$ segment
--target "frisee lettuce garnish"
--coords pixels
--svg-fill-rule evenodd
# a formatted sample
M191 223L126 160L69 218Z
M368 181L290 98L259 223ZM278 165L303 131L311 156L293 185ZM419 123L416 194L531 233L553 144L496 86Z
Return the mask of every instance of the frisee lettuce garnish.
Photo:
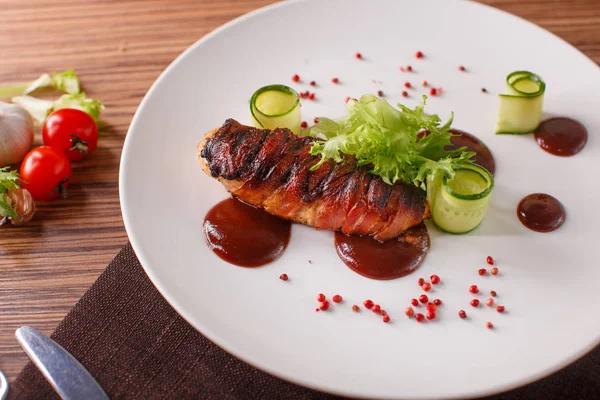
M370 172L381 177L388 185L400 181L411 183L426 190L426 177L441 174L453 178L456 169L463 165L471 163L470 159L474 156L474 152L465 151L466 146L449 152L443 149L451 144L452 133L448 132L454 115L442 126L440 116L433 114L426 114L424 110L427 97L423 96L421 104L413 109L398 103L399 111L386 101L368 93L358 100L350 99L347 103L347 116L339 120L335 120L319 117L317 124L308 130L308 135L324 140L316 140L309 153L322 158L311 170L315 170L328 160L332 159L337 162L342 162L342 153L355 156L359 166L368 165L372 166ZM418 134L425 130L430 131L429 135Z

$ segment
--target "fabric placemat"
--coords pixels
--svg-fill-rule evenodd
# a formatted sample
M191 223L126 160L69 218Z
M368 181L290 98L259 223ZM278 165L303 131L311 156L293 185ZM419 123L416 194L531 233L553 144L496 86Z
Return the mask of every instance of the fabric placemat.
M323 399L332 400L341 398L301 387L271 376L237 359L221 349L195 330L174 311L154 287L144 272L129 243L123 249L54 331L51 337L73 354L99 382L111 399L197 399ZM549 377L514 391L486 398L487 400L556 399L600 399L600 346L584 358ZM9 399L57 399L58 397L33 364L29 363L11 385Z

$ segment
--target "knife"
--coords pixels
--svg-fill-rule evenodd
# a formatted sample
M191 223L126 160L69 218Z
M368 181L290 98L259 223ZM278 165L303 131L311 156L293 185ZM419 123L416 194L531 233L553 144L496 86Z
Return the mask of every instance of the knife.
M61 346L32 327L24 326L16 330L16 338L28 356L43 374L46 379L63 400L77 400L81 399L92 400L105 400L109 398L101 387L87 370L68 352Z

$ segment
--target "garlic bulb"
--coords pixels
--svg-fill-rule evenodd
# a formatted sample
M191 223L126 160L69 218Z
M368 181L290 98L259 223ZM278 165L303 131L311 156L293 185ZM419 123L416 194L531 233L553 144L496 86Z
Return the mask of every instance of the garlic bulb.
M17 218L8 218L13 225L23 225L29 222L32 218L35 212L35 206L34 201L29 191L25 189L20 188L18 189L10 189L6 195L6 201L16 212L18 216Z
M31 148L34 137L34 127L32 119L29 113L19 105L0 102L0 167L1 167L21 161Z

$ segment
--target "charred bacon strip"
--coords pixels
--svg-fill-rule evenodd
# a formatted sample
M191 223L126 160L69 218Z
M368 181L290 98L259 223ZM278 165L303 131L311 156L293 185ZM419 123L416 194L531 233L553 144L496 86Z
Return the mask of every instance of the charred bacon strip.
M271 214L321 229L340 230L345 234L368 235L382 242L397 236L407 229L418 224L430 215L425 192L415 186L398 182L393 185L386 184L380 178L369 173L367 167L358 167L353 157L345 156L343 162L339 163L329 160L319 169L310 172L310 167L319 162L319 157L310 155L309 151L313 142L313 138L296 136L287 129L276 129L272 131L245 126L229 118L220 129L210 131L199 145L199 160L205 171L220 181L235 196L245 202L264 209Z

